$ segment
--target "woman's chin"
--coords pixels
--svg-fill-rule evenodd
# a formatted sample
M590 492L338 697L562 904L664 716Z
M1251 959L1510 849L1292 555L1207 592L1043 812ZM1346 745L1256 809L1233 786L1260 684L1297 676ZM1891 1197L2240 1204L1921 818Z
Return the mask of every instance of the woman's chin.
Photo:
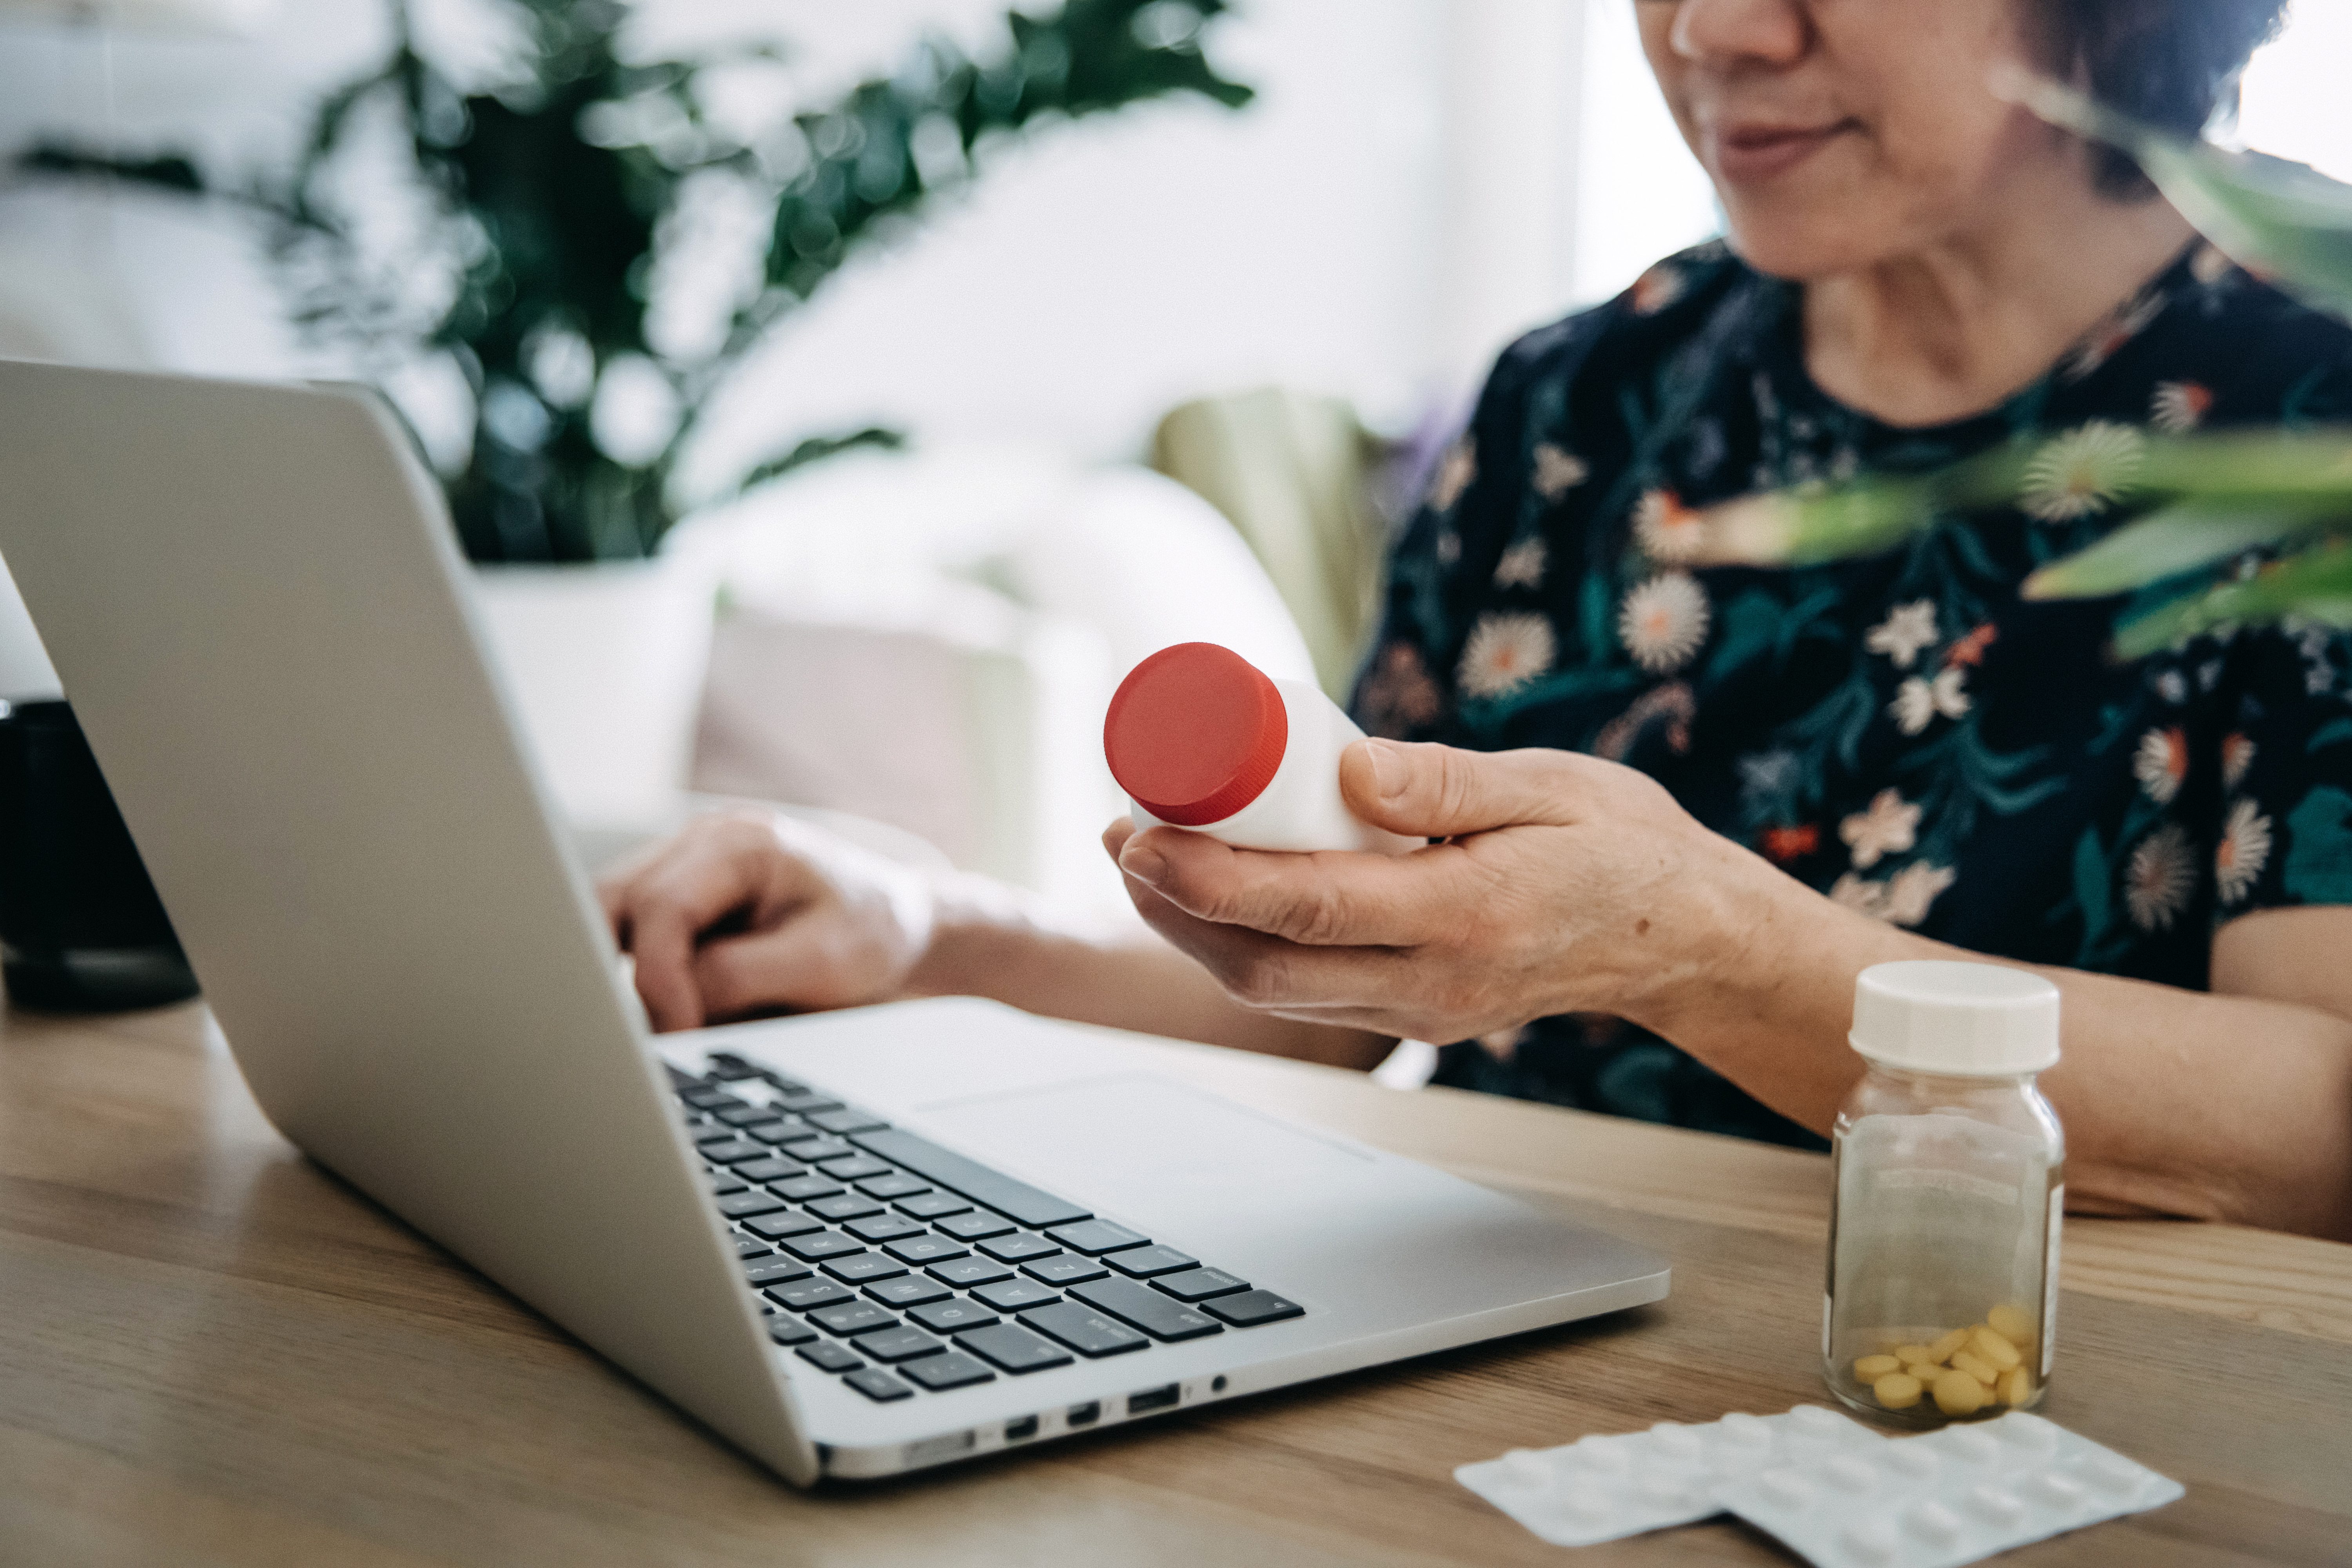
M1766 213L1735 210L1731 216L1729 240L1743 260L1759 272L1799 282L1858 271L1899 254L1904 247L1894 237L1874 232L1870 220L1843 207L1835 210Z

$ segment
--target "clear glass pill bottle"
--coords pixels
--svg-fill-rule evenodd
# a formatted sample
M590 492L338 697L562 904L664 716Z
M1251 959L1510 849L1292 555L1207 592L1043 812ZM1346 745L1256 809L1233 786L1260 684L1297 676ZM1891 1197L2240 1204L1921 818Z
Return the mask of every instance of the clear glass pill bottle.
M1926 961L1876 965L1858 977L1852 1043L1868 1068L1840 1110L1833 1133L1834 1189L1822 1345L1828 1386L1843 1403L1889 1423L1920 1428L2038 1405L2051 1375L2063 1184L2063 1133L2035 1078L2059 1060L2059 992L2051 983L2027 972L1989 964Z

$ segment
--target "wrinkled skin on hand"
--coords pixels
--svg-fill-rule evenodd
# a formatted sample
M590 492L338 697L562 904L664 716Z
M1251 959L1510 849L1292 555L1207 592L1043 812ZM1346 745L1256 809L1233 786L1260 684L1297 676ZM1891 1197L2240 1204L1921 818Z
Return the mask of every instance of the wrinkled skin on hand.
M1647 1022L1670 1011L1675 992L1737 957L1742 895L1780 874L1693 819L1647 775L1588 756L1543 749L1496 753L1375 741L1353 744L1341 759L1342 793L1359 816L1391 832L1445 840L1401 858L1353 853L1281 854L1236 849L1200 834L1116 821L1104 836L1139 911L1155 930L1208 968L1235 1002L1282 1016L1440 1042L1472 1038L1561 1013L1600 1013Z
M758 1015L843 1007L886 1000L900 993L928 946L935 913L932 890L923 875L810 825L775 813L748 809L709 816L604 877L597 895L620 946L634 956L636 985L655 1029L666 1032Z

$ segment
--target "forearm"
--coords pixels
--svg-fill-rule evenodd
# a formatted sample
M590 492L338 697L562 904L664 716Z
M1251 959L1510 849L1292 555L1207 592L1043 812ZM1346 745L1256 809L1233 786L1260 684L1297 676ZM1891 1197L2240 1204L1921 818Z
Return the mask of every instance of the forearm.
M2352 1236L2352 1023L2311 1005L2200 993L2064 969L2034 966L2062 989L2065 1058L2042 1080L2067 1131L2070 1202L2096 1212L2204 1217L2336 1237ZM1864 1065L1847 1045L1855 976L1870 964L1916 957L1988 961L1843 909L1757 861L1726 879L1701 920L1712 933L1690 951L1717 955L1628 1013L1783 1113L1824 1133Z
M1233 1003L1203 967L1149 932L1108 936L1057 922L1013 890L976 879L960 879L945 889L929 947L908 984L909 994L982 995L1045 1016L1166 1036L1367 1070L1385 1057L1394 1041L1365 1031L1286 1020Z

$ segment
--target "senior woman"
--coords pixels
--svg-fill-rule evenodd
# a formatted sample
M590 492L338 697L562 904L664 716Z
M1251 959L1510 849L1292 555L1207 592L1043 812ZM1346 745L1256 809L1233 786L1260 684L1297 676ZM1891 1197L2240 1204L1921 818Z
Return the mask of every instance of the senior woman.
M986 994L1047 1014L1367 1067L1399 1037L1445 1041L1440 1080L1761 1138L1817 1142L1860 1069L1843 1039L1856 973L1887 959L1984 956L2034 965L2065 994L2068 1055L2044 1083L2069 1129L2069 1198L2093 1212L2200 1216L2352 1237L2352 687L2345 648L2322 631L2246 632L2122 668L2103 657L2111 606L2021 603L2023 576L2104 531L2147 426L2352 420L2352 330L2302 310L2218 258L2128 165L2028 119L1985 88L2004 63L2057 73L2146 118L2193 132L2206 121L2284 0L1635 0L1650 64L1727 214L1730 240L1662 263L1617 302L1532 334L1507 352L1393 561L1387 614L1356 701L1373 740L1347 753L1342 785L1367 819L1441 843L1405 858L1254 855L1171 828L1106 835L1158 945L1109 945L1055 931L984 885L929 886L797 826L744 816L705 822L607 885L604 897L656 1026L946 991ZM1874 466L1917 469L2012 441L2039 449L2018 510L1946 525L1887 559L1780 574L1696 564L1696 507Z

